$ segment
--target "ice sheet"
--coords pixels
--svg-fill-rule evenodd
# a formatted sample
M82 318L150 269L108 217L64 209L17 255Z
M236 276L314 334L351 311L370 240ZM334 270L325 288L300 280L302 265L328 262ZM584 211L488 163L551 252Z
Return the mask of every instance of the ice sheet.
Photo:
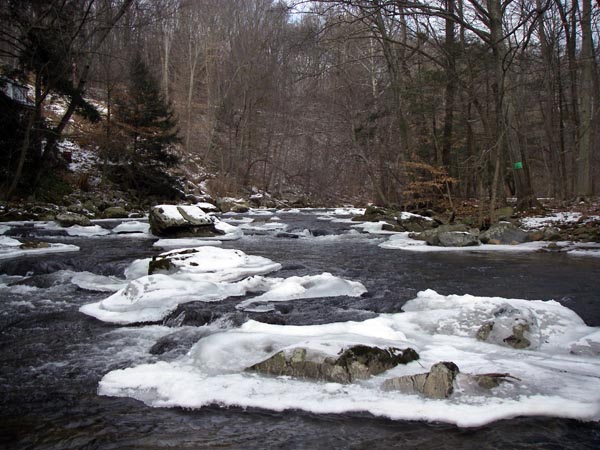
M187 355L172 362L159 362L110 372L100 381L99 394L137 398L151 406L197 408L212 404L262 408L277 411L300 409L315 413L349 413L361 411L392 419L442 421L465 427L475 427L497 420L519 416L538 415L590 420L600 420L600 361L595 353L571 353L575 345L582 345L593 352L591 344L600 345L599 329L587 327L575 313L555 302L467 296L444 296L429 290L418 293L417 298L407 304L405 313L382 315L365 321L306 326L282 326L249 321L238 328L211 335L200 340ZM243 369L282 350L302 347L337 354L339 349L358 343L377 346L414 347L422 358L405 366L401 365L370 379L344 385L246 373ZM448 400L434 400L419 396L381 390L381 385L386 378L425 372L437 361L454 361L463 373L509 373L519 379L484 392L470 390L460 383ZM472 330L500 304L528 309L538 323L543 338L536 350L523 350L477 341Z

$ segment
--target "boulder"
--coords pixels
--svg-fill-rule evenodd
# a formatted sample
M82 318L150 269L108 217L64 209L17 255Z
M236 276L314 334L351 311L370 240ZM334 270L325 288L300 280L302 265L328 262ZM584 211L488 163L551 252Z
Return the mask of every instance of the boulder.
M440 233L447 232L468 232L469 230L466 224L459 223L453 224L439 225L438 227L426 230L422 232L414 234L410 234L409 237L413 238L413 239L426 241L436 236Z
M513 245L523 243L528 240L528 233L508 222L501 222L493 224L488 230L481 233L479 238L483 243L490 244L505 244Z
M384 349L362 345L357 345L346 349L336 358L321 352L300 347L289 350L280 351L266 360L247 368L246 370L266 374L278 376L290 376L299 378L342 383L350 383L356 380L365 379L372 375L376 375L392 368L399 364L406 364L419 358L419 354L411 348L401 349L391 347Z
M91 222L89 218L83 215L69 212L57 214L55 220L63 227L70 227L74 225L87 226L91 226Z
M383 388L387 390L398 390L404 393L411 394L421 394L429 398L438 399L449 398L454 391L454 382L459 372L459 368L453 362L440 362L433 365L428 373L404 376L389 379L384 382Z
M151 208L149 217L149 221L152 233L157 236L164 237L178 238L185 237L212 237L219 234L214 225L214 219L198 207L189 205L158 205Z
M480 245L479 238L475 235L468 232L456 231L452 231L450 232L441 232L434 235L426 241L428 245L446 247L459 247L476 246Z
M128 213L123 207L117 206L113 206L105 209L102 213L102 217L105 218L126 218L128 217Z
M539 346L539 332L535 316L528 310L515 308L510 305L506 304L498 307L492 313L495 318L482 324L476 333L476 337L478 340L499 345L508 346L517 349L521 349Z
M217 207L224 213L230 212L239 213L244 213L249 211L250 205L245 201L240 199L226 198L222 198L217 201Z

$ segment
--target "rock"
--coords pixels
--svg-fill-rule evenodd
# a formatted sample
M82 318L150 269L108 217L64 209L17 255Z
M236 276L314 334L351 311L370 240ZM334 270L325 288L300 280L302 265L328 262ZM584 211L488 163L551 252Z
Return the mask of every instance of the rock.
M486 374L468 375L468 378L476 383L478 387L489 390L499 386L501 383L509 381L508 379L511 378L516 379L516 378L507 373L500 374L495 373L491 374Z
M535 316L528 310L515 308L507 304L500 306L493 311L494 319L483 323L476 333L476 337L478 340L499 345L505 345L517 349L521 349L539 346L539 332Z
M226 198L222 198L217 201L217 205L220 210L224 213L230 212L239 213L244 213L249 211L250 205L244 201L240 199Z
M184 237L212 237L219 234L215 228L214 223L214 219L199 208L195 206L187 205L158 205L151 208L149 218L152 233L157 236L177 238Z
M269 358L246 369L250 371L279 376L290 376L300 378L341 383L349 383L359 379L365 379L372 375L376 375L392 368L399 364L406 364L419 358L417 352L410 348L403 350L391 347L386 349L361 345L356 345L343 351L338 358L334 358L324 353L310 349L300 348L279 352Z
M105 209L102 213L102 217L105 218L126 218L128 217L128 213L123 207L117 206L113 206Z
M417 234L412 234L408 236L414 239L426 241L436 236L440 233L447 232L469 232L467 225L458 223L459 224L454 224L440 225L436 228L429 229Z
M24 242L20 244L19 248L28 250L29 249L36 249L49 248L50 244L46 242L34 241L24 241Z
M492 244L505 244L513 245L523 243L528 240L528 233L516 227L512 224L508 222L500 222L495 224L494 224L487 230L480 234L479 238L483 243Z
M74 225L87 226L91 226L91 222L89 218L83 215L69 212L57 214L55 220L63 227L69 227Z
M476 246L480 245L478 237L468 232L453 231L455 232L442 232L435 235L426 241L428 245L446 247L459 247Z
M438 399L449 398L454 391L454 382L460 371L456 364L449 362L440 362L433 365L429 373L398 377L386 380L382 387L387 390L398 390L404 393L410 394L419 393L429 398Z

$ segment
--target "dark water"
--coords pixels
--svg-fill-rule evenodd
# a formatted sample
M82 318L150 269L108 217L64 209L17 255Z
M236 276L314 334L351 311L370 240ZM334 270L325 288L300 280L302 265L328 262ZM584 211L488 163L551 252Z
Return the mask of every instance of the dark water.
M0 302L0 448L147 449L182 448L233 448L238 449L295 448L318 449L462 448L485 449L524 448L598 448L600 444L600 424L547 418L517 418L474 429L462 429L443 424L384 420L364 414L338 415L315 415L299 411L277 412L214 407L193 410L150 408L135 400L96 396L98 381L108 371L170 356L149 352L156 340L141 327L119 327L101 323L77 312L80 305L104 298L107 294L84 291L65 281L61 271L88 271L105 275L120 275L132 260L158 253L149 240L116 238L76 238L54 237L54 241L79 244L81 252L0 261L0 274L34 275L19 292L2 290ZM276 238L273 234L248 236L238 241L223 244L226 248L239 248L247 253L266 256L284 265L280 276L316 274L324 271L363 282L370 292L363 298L342 298L284 304L270 314L249 314L252 318L280 323L303 324L367 318L381 312L396 312L420 290L430 288L444 294L472 294L534 299L555 299L577 312L590 326L600 326L600 261L593 258L576 258L558 254L489 255L462 253L423 254L381 249L376 245L381 239L304 239ZM309 228L320 234L342 233L349 225L315 220L315 215L284 215L284 222L290 224L291 231ZM191 304L182 309L192 318L194 311L212 309L213 317L232 315L238 299L214 304ZM237 313L236 321L246 320Z

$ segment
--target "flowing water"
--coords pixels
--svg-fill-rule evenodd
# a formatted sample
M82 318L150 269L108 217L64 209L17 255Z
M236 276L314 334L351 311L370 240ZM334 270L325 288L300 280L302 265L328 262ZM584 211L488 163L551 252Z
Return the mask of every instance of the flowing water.
M156 350L155 344L164 334L163 327L116 326L100 322L78 312L79 306L105 298L108 294L82 290L68 282L73 272L89 271L97 274L121 276L131 261L159 253L150 240L119 237L73 238L56 233L50 240L78 245L80 252L0 260L0 274L30 278L10 278L0 282L17 281L18 286L0 290L0 448L71 448L75 449L236 448L242 449L291 448L334 448L379 449L402 448L598 448L600 437L599 423L536 417L508 419L479 428L461 429L447 424L385 420L362 413L335 415L319 415L298 411L279 412L211 406L196 410L153 408L133 399L97 396L98 381L111 370L171 357L186 351L193 343L188 336L169 351ZM283 324L310 324L366 319L381 313L396 312L420 290L433 289L442 294L467 294L543 300L554 299L578 313L589 326L600 326L600 260L545 253L516 254L418 253L382 249L376 245L386 238L346 234L350 225L319 220L314 213L279 215L291 233L309 228L317 238L276 237L276 232L253 233L237 241L225 242L222 247L239 249L249 254L265 256L283 265L277 276L310 275L325 272L364 283L369 293L359 298L341 297L324 301L296 301L279 305L270 313L242 313L234 311L239 299L210 304L189 304L179 308L186 312L183 326L227 317L237 324L249 318ZM26 226L12 228L10 235L48 238L49 233ZM117 223L102 223L106 228Z

